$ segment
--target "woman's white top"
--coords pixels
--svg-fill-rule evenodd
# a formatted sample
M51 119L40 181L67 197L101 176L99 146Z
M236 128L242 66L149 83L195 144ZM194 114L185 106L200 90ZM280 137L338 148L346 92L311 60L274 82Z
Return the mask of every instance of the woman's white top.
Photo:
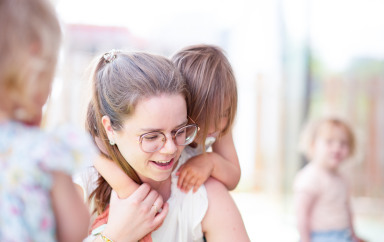
M197 242L204 241L204 237L202 229L201 223L206 213L208 206L208 199L205 186L203 185L194 193L191 191L184 193L177 187L177 179L176 172L181 165L185 163L188 159L201 153L202 149L198 147L194 148L187 146L182 153L177 168L172 172L171 193L170 197L167 201L169 205L169 211L162 225L156 231L152 232L151 237L154 242L171 242L175 241L192 242ZM74 177L74 182L78 184L83 188L85 201L86 201L89 195L96 187L96 183L98 176L97 172L94 168L90 168ZM92 234L96 234L102 231L103 227L96 228ZM95 237L95 235L91 235L84 241L92 241Z
M192 148L186 146L185 150L189 152L183 152L179 160L179 164L172 174L171 195L167 202L169 203L169 211L161 227L152 233L152 238L154 242L187 241L199 242L204 241L201 223L206 213L208 206L208 199L206 190L203 184L194 194L191 189L188 193L183 193L177 186L177 182L178 178L175 174L181 164L182 164L191 157L195 155Z

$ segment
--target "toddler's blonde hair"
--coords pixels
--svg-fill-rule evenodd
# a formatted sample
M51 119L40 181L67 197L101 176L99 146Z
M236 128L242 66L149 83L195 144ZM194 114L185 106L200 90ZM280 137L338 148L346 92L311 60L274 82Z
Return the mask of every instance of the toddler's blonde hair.
M61 37L61 32L60 25L53 7L47 0L0 0L0 95L5 101L0 102L0 109L4 112L8 113L12 119L13 112L18 109L24 109L25 112L37 112L33 109L41 108L30 99L32 95L26 95L45 87L40 86L46 84L50 85L54 74Z

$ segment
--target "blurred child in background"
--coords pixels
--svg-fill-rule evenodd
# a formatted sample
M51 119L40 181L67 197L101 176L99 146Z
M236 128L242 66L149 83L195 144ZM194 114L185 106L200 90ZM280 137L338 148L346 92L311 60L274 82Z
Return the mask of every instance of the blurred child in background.
M0 0L0 99L0 241L80 241L86 237L89 220L89 214L81 199L77 194L71 178L72 170L83 160L91 160L97 153L88 135L78 133L71 129L59 129L54 133L45 132L39 128L42 115L42 108L49 95L56 65L61 38L61 30L55 11L48 1L42 0Z
M355 137L350 127L340 119L331 117L321 119L308 125L303 134L302 141L304 152L310 161L296 176L294 184L295 206L297 221L297 226L300 236L301 242L358 242L363 241L356 236L353 224L353 218L351 210L349 189L346 181L340 173L340 166L355 152Z

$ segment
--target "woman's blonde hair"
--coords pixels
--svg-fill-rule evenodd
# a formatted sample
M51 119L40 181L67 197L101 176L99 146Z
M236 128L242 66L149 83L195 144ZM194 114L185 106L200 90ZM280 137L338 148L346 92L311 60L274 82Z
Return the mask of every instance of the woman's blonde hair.
M327 116L309 121L304 128L302 132L299 147L300 151L309 159L312 159L312 148L316 138L318 137L319 133L324 126L332 127L336 127L344 129L348 137L348 143L350 151L349 157L353 155L355 151L355 136L353 131L350 125L344 120L340 118L331 116Z
M14 110L21 107L24 111L32 113L37 112L35 109L42 109L39 105L30 100L26 92L32 92L31 88L36 91L43 85L50 84L53 78L55 68L61 39L61 29L54 9L48 1L44 0L0 0L0 90L0 94L6 102L0 102L1 110L8 112L12 117ZM47 78L42 82L41 77Z
M218 131L221 118L224 114L229 119L221 134L222 135L228 132L232 127L237 109L237 91L236 80L231 66L222 49L216 46L210 45L193 45L180 50L171 58L179 69L186 80L191 96L189 107L188 114L201 128L200 134L202 136L201 142L203 145L208 134L210 125L213 123Z
M175 95L180 94L186 98L186 103L188 103L189 94L184 79L172 62L164 57L141 52L119 52L111 51L105 55L97 58L92 77L91 77L93 88L92 100L89 104L86 124L89 131L94 138L101 142L100 151L108 158L112 160L133 180L137 183L141 185L141 180L135 171L124 158L116 145L111 146L101 120L106 114L110 119L112 128L116 131L122 130L124 120L130 116L134 111L136 104L141 100L145 98L157 96L164 94ZM96 208L95 212L102 213L109 203L111 188L107 182L100 176L96 190L90 196L90 201L94 196Z

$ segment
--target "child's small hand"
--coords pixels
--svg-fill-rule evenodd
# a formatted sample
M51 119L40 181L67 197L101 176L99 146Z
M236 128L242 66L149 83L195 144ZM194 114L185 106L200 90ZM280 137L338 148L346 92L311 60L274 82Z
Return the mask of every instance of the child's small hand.
M178 183L178 188L182 190L183 192L187 193L192 187L195 193L201 185L208 179L212 172L214 167L213 162L210 161L207 154L203 154L194 157L190 159L184 164L180 167L176 174L179 176Z

